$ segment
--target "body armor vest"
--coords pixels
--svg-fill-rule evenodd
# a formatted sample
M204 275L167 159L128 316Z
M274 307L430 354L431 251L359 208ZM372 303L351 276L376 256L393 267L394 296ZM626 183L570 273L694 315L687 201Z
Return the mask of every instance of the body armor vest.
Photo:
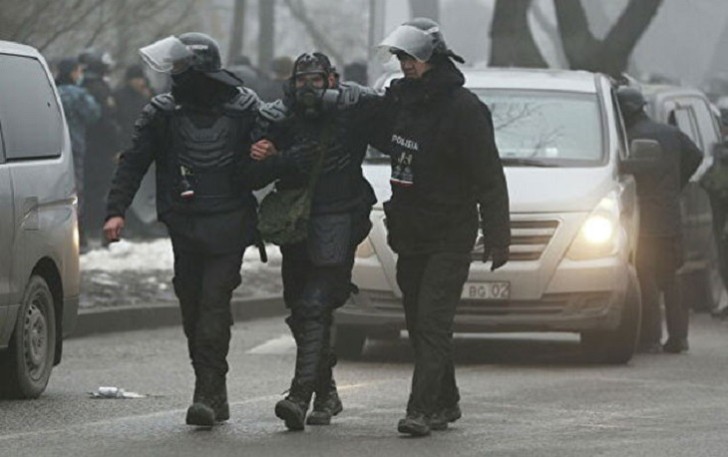
M243 98L246 94L242 94L229 105L200 109L177 105L172 109L163 110L167 116L165 151L168 172L170 173L169 200L174 211L191 214L225 212L248 205L255 206L254 199L243 183L244 152L250 145L250 130L254 117L246 115L252 111L242 109Z

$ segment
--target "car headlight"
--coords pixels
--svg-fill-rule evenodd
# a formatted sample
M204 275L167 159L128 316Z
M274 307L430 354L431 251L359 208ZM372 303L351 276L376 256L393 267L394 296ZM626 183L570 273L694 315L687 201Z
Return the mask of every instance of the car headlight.
M604 197L582 225L567 254L568 258L572 260L584 260L611 256L617 254L620 228L620 211L618 198L616 192L612 192Z
M358 246L355 254L357 258L368 258L372 256L375 252L373 246L367 236Z

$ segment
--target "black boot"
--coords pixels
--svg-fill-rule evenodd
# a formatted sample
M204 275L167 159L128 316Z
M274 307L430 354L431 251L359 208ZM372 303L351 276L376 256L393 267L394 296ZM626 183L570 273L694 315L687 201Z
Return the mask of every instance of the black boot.
M309 425L329 425L333 416L337 415L343 410L343 406L338 394L335 381L330 378L322 387L317 386L315 399L313 405L313 410L305 422Z
M429 435L431 431L429 418L425 415L421 413L412 411L408 411L405 418L401 419L398 423L398 431L401 433L417 437L425 436Z
M229 407L227 399L225 376L206 371L202 371L196 374L195 392L193 398L193 404L187 409L186 423L190 425L210 427L214 426L216 422L221 422L229 419Z
M294 379L288 394L283 400L278 401L275 407L275 413L277 417L285 421L285 425L289 430L296 431L304 430L306 415L313 392L313 386L310 384L303 384Z

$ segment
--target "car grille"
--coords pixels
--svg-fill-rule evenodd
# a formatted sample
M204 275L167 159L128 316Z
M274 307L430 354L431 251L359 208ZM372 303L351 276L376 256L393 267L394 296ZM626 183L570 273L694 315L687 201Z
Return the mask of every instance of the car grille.
M510 261L535 261L540 259L543 253L556 232L560 222L556 220L511 220L511 233L512 237L510 249ZM475 247L472 253L472 261L478 261L482 260L483 244L484 237L480 234L476 243Z

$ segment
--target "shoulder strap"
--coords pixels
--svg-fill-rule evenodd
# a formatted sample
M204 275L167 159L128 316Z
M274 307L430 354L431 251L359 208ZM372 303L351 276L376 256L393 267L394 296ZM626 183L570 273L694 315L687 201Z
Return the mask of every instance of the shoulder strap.
M308 193L312 192L318 180L318 178L322 169L324 159L329 145L333 136L335 122L332 118L324 127L320 139L318 147L318 156L315 163L308 181L307 189Z

